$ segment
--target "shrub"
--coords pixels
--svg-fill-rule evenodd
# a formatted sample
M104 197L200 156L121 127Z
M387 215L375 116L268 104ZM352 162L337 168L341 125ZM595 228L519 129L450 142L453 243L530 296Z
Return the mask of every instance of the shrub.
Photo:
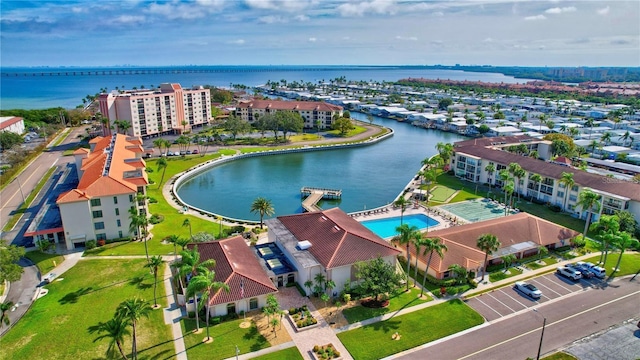
M151 205L152 204L158 203L158 200L156 198L150 197L149 196L148 201Z
M97 246L99 246L100 247L105 245L106 244L106 240L100 239L102 240L98 240L97 242Z
M548 206L551 211L556 212L560 212L562 210L560 206L558 205L550 205Z
M164 216L160 214L154 214L150 217L149 222L149 223L153 224L157 224L163 221L164 220Z
M216 325L221 323L221 319L218 315L218 317L213 317L211 321L213 325Z
M96 240L89 240L85 242L85 248L88 250L96 248L97 243Z
M576 236L572 241L573 245L579 248L583 248L586 244L586 240L581 236Z
M493 273L492 272L489 276L490 281L494 282L502 280L506 278L507 278L507 274L501 271Z
M195 318L195 312L193 311L189 311L188 314L188 318L191 318L189 319Z

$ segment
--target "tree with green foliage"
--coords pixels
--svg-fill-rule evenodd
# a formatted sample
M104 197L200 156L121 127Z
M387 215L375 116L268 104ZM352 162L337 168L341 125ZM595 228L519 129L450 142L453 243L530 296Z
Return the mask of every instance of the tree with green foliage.
M517 260L516 256L513 254L506 254L508 255L501 256L501 260L502 260L505 266L504 271L506 273L510 265Z
M487 233L482 235L478 237L477 242L477 247L484 252L485 252L485 256L483 264L483 272L482 276L481 281L483 281L485 275L488 262L487 262L489 255L496 251L500 248L501 244L496 236L492 234Z
M250 210L251 213L258 213L260 216L260 228L263 229L263 220L264 216L272 216L275 212L272 201L263 197L257 197L252 203Z
M598 221L589 226L592 231L596 232L595 238L600 241L603 252L600 258L600 263L605 264L606 262L610 245L615 241L620 232L619 228L620 228L618 216L613 215L601 215Z
M638 246L638 240L633 238L632 235L624 231L618 231L612 243L613 246L620 251L616 264L610 276L609 275L609 280L614 277L615 273L619 270L620 264L625 250L633 246Z
M364 296L369 296L377 301L382 296L391 293L398 288L399 284L403 277L397 273L394 265L388 263L379 256L377 258L366 262L359 262L355 264L356 270L356 276L360 282L358 286L360 293Z
M189 229L189 233L191 241L193 241L192 226L192 225L189 218L186 218L183 220L182 227L188 227Z
M188 276L192 278L198 275L206 273L209 269L214 268L216 263L215 260L211 259L204 261L200 261L200 253L198 253L197 245L192 248L181 252L181 260L179 264L177 264L178 272L181 278ZM200 332L198 311L195 312L196 322L196 332ZM197 296L193 296L196 309L198 309L198 301Z
M287 133L292 132L297 133L302 132L304 125L304 120L301 115L297 112L285 111L280 111L276 113L276 117L280 118L279 122L281 125L281 130L285 141L287 138Z
M445 170L448 166L450 162L450 160L454 152L454 149L452 144L450 143L446 143L440 142L436 144L436 150L437 150L442 161L442 165Z
M157 161L156 166L157 164L157 171L163 170L162 171L162 173L160 181L158 186L158 190L162 186L166 170L168 163L165 157L160 157Z
M491 190L493 175L496 169L494 164L492 163L487 164L484 169L488 174L488 181L487 181L489 185L489 192L491 192Z
M140 319L144 318L148 318L151 311L151 307L149 303L139 298L134 298L132 299L128 299L119 304L116 310L116 316L129 321L132 327L132 359L137 360L137 325Z
M352 122L349 118L340 117L336 119L332 122L331 129L334 130L338 130L341 136L346 136L347 133L352 130L356 128L355 127Z
M215 103L226 104L230 104L233 100L233 94L231 91L223 89L215 88L211 88L211 101Z
M616 211L615 214L619 219L620 231L624 231L628 233L637 238L640 238L640 228L637 221L635 219L634 215L630 212L626 210L622 210L620 211Z
M420 296L422 297L424 290L424 284L426 283L428 271L432 258L434 253L438 255L441 259L443 257L444 253L448 250L447 246L443 243L441 243L439 238L426 238L425 249L423 255L429 254L424 274L423 283L423 287L422 287Z
M95 333L102 334L92 341L96 342L103 339L108 339L109 341L106 354L108 358L115 358L115 349L117 349L124 360L128 359L123 349L124 339L126 335L131 335L131 333L128 329L129 325L131 325L130 320L117 315L106 322L100 322L96 325L90 326L87 331L91 334Z
M575 206L580 206L583 212L586 211L587 213L585 221L585 225L583 233L583 236L586 237L588 232L592 215L594 211L597 212L600 210L600 202L601 196L593 191L589 188L583 188L578 197L578 201Z
M406 283L407 291L409 290L410 262L411 262L410 245L417 239L422 237L420 230L415 226L411 226L407 224L403 224L395 228L398 235L394 236L392 240L400 245L406 245L407 266L406 275L407 279Z
M416 253L415 260L414 277L414 281L418 282L418 263L420 252L421 249L428 244L428 239L423 237L421 233L421 237L415 237L413 240L413 244L415 248Z
M238 134L244 134L250 131L251 127L247 121L241 119L241 118L231 114L224 124L224 129L231 133L233 140L236 140Z
M150 268L151 271L154 277L154 308L158 308L159 306L157 300L157 293L158 273L159 269L162 265L164 262L162 256L158 255L154 256L152 256L149 260L149 261L145 266Z
M9 301L1 303L0 304L0 326L9 326L11 323L7 312L13 308L14 304L13 302Z
M396 207L400 208L401 212L401 216L400 223L402 226L403 222L403 215L407 208L407 207L412 203L403 196L405 195L401 195L398 199L393 202L394 207Z
M206 308L206 336L205 341L213 340L211 339L209 331L209 325L210 311L209 306L212 296L216 293L221 290L228 292L230 292L229 286L225 283L220 281L216 281L215 276L215 271L207 269L207 270L191 278L187 288L187 296L197 296L197 293L203 293L206 297L206 302L202 302L199 308L196 309L197 312L201 310L202 306Z
M462 284L466 282L467 274L468 274L467 269L462 266L458 264L453 264L448 267L449 271L453 274L457 284Z
M12 282L20 280L24 271L24 268L18 264L19 259L24 256L25 252L24 248L13 245L7 245L6 240L0 240L0 282L4 282L7 281Z
M450 98L444 98L438 101L438 109L441 110L445 110L450 106L453 104L453 100Z
M1 132L0 133L0 148L4 150L5 150L9 149L18 144L23 144L24 140L21 135L8 131L3 131Z
M575 181L573 177L575 173L567 172L562 172L561 177L558 181L560 184L564 185L564 189L563 210L566 211L567 209L567 201L568 195L572 188L575 184Z

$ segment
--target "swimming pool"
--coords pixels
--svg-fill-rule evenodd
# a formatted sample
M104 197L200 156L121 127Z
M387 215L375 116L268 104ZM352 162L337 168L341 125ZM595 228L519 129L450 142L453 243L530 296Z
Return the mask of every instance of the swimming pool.
M388 238L397 235L396 228L400 225L401 217L392 217L386 218L363 221L361 224L382 238ZM411 226L416 226L418 229L423 230L438 225L439 222L423 214L413 214L409 215L405 215L402 222Z

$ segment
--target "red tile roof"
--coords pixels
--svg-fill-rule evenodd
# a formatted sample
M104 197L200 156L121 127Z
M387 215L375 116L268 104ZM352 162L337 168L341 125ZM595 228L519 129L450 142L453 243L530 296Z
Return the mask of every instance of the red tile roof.
M569 240L580 233L524 212L517 214L485 221L452 227L446 229L429 232L427 236L431 238L439 238L448 248L441 261L435 253L429 266L438 272L447 271L448 267L454 264L458 264L472 269L481 265L484 260L484 252L477 248L476 244L477 240L481 235L489 233L495 235L501 243L501 248L504 248L529 241L533 242L540 246L545 246L558 243L562 240ZM420 255L420 260L426 263L429 255ZM415 257L415 248L411 246L411 252Z
M328 269L353 264L359 261L366 261L378 257L394 256L398 254L398 250L338 208L331 209L322 211L278 217L279 221L300 241L308 240L312 245L308 250L324 268Z
M255 99L250 101L238 103L237 108L250 108L259 109L282 110L309 111L341 111L343 107L323 102L299 101L266 100Z
M13 117L11 118L1 122L0 125L0 130L8 127L23 120L23 118L19 117Z
M256 256L245 242L241 235L217 241L194 244L187 245L190 248L197 246L202 261L211 259L215 260L216 265L213 269L215 272L215 279L226 284L230 287L230 292L223 291L219 291L211 298L210 305L224 304L237 301L242 299L240 287L242 281L244 289L244 298L247 299L271 293L278 292L276 288L261 266Z

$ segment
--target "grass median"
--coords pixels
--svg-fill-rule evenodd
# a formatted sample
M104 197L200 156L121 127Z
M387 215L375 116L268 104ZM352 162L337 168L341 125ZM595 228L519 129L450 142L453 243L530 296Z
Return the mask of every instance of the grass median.
M14 214L5 226L4 225L3 231L10 231L17 223L20 219L22 215L29 207L37 195L41 190L49 179L53 173L57 168L52 166L45 174L42 179L38 182L36 186L31 193L27 196L25 200L16 210Z
M379 359L447 336L465 330L483 323L483 317L461 301L456 299L448 302L430 307L407 314L395 317L356 329L340 333L337 335L355 360ZM399 341L391 338L396 332L400 337Z

